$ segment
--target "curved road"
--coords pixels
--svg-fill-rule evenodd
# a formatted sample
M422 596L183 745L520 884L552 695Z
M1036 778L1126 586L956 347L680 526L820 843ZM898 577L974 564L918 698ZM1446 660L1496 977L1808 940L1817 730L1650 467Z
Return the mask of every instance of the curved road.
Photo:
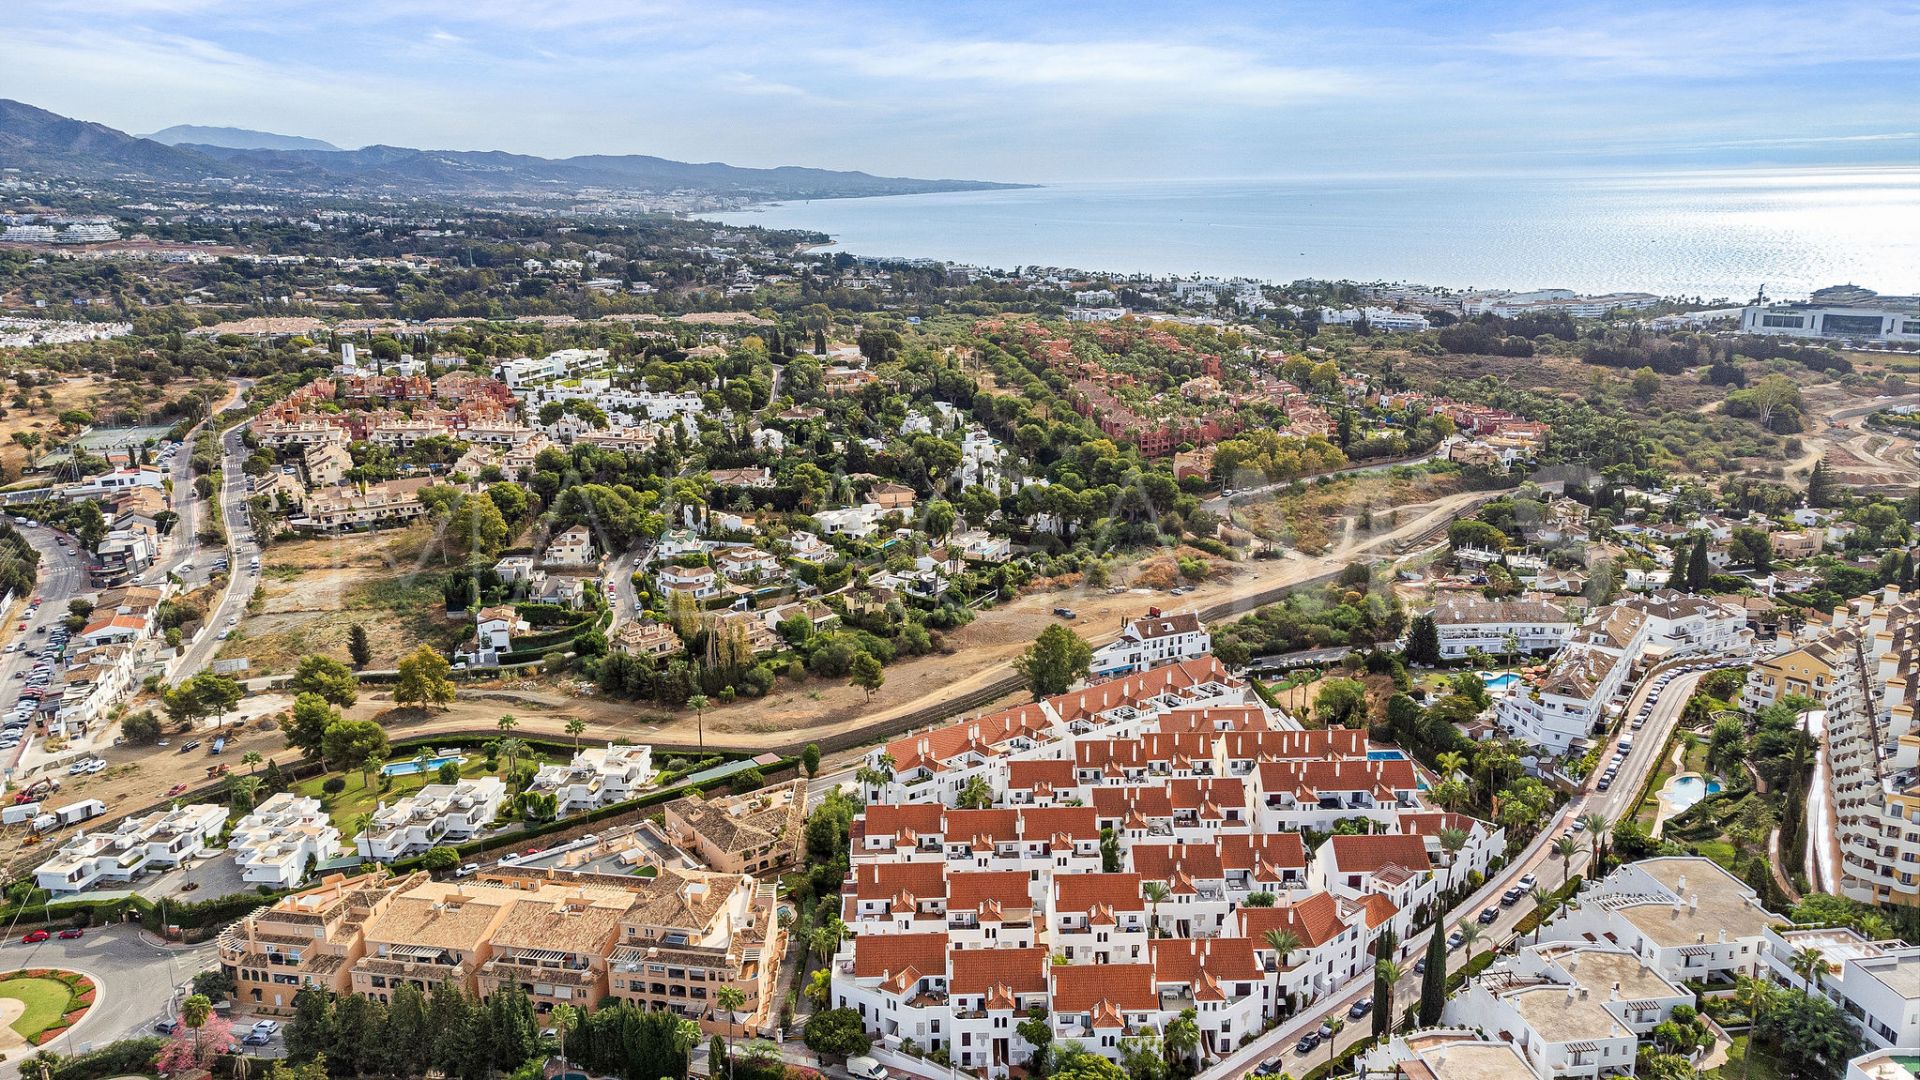
M1676 676L1661 693L1644 731L1634 735L1634 745L1608 792L1594 791L1591 780L1549 821L1518 856L1474 894L1447 914L1448 926L1474 921L1482 908L1499 904L1500 895L1527 873L1535 873L1542 887L1557 888L1566 882L1561 861L1552 856L1549 845L1583 816L1598 813L1615 822L1627 812L1642 783L1653 769L1701 672ZM1279 1055L1287 1072L1297 1076L1327 1061L1329 1052L1326 1043L1302 1056L1294 1047L1300 1037L1334 1015L1344 1018L1354 1002L1373 993L1373 977L1365 972L1340 991L1320 1001L1200 1073L1201 1080L1227 1080L1247 1074L1264 1059ZM1397 1014L1419 998L1422 977L1412 973L1413 963L1425 954L1428 933L1424 931L1402 947L1408 974L1395 988L1394 1007ZM1495 922L1484 930L1483 944L1498 951L1514 939L1516 925L1531 907L1526 901L1501 909ZM1356 1042L1371 1036L1371 1019L1350 1020L1333 1042L1335 1057ZM1585 833L1574 834L1583 841L1582 851L1570 863L1570 873L1579 874L1591 860L1591 841ZM1624 714L1631 718L1650 692L1650 679L1637 687ZM1457 969L1469 959L1461 950L1448 954L1449 970ZM1609 747L1619 740L1609 737Z

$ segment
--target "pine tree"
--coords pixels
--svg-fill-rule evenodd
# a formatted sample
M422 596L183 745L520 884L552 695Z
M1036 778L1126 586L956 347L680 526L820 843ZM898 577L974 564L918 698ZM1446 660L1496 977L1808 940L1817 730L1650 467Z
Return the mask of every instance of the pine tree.
M1426 968L1423 974L1418 1019L1420 1027L1430 1027L1440 1022L1446 998L1446 949L1444 937L1446 919L1437 919L1434 924L1425 958Z
M1837 494L1834 480L1830 469L1823 457L1816 462L1809 476L1806 498L1807 506L1815 508L1825 508L1833 506Z
M350 627L348 649L355 668L363 668L370 662L372 654L369 638L366 630L362 624L356 622Z
M1441 661L1440 643L1435 621L1430 614L1416 617L1409 628L1404 658L1410 663L1425 666L1437 666Z
M1696 594L1704 591L1710 576L1710 568L1707 536L1703 533L1697 539L1690 557L1685 576L1685 590Z

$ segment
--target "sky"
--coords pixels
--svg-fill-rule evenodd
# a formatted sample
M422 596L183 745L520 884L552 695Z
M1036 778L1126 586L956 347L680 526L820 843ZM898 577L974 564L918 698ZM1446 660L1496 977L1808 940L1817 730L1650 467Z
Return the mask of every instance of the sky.
M0 34L0 95L139 134L182 123L258 128L352 147L376 143L442 149L496 149L556 157L587 153L638 153L749 166L803 165L909 176L1043 182L1190 178L1602 171L1771 165L1920 164L1920 2L1477 2L1300 3L1282 0L1052 2L780 0L7 0L7 30Z

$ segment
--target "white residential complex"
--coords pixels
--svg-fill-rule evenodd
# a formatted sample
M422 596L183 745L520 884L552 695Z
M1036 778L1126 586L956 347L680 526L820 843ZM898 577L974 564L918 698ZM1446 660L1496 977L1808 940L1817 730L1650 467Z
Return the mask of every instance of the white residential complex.
M1439 638L1441 659L1449 661L1463 659L1475 650L1490 656L1529 655L1552 652L1565 644L1575 630L1566 607L1538 600L1490 600L1464 593L1441 598L1430 611Z
M35 870L35 885L56 896L127 885L150 870L171 869L204 852L226 826L227 808L202 802L121 821L112 831L83 833L67 840L56 853Z
M233 825L228 843L245 882L280 889L290 888L302 882L314 865L331 859L340 851L342 835L319 800L278 791Z
M578 750L569 764L545 764L537 772L528 790L555 795L557 803L557 812L563 816L633 799L652 782L654 774L650 747L645 745L619 745L611 743L604 747Z
M1094 650L1090 671L1097 678L1129 673L1169 663L1197 658L1211 653L1211 636L1193 611L1165 615L1151 608L1146 616L1129 621L1117 639Z
M364 858L385 863L435 847L467 841L493 822L506 795L506 787L498 777L484 776L451 784L428 784L413 794L389 804L380 803L368 828L355 837L356 850Z

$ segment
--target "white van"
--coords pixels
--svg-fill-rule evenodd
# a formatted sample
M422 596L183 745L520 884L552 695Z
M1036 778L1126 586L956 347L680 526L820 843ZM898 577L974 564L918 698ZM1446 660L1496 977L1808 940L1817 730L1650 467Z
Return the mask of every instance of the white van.
M869 1056L854 1056L847 1061L846 1068L849 1073L860 1080L887 1080L889 1075L885 1067L875 1059Z

